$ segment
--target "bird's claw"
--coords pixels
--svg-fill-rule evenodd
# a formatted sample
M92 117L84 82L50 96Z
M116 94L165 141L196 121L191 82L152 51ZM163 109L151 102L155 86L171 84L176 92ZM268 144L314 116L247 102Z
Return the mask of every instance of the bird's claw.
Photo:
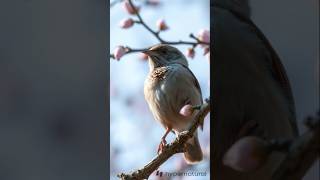
M158 147L157 153L158 155L163 152L163 151L165 148L167 144L166 140L163 138L162 139Z
M183 131L179 133L178 136L182 136L188 134L189 131Z
M190 132L188 131L183 131L179 133L177 138L180 139L184 136L185 136Z

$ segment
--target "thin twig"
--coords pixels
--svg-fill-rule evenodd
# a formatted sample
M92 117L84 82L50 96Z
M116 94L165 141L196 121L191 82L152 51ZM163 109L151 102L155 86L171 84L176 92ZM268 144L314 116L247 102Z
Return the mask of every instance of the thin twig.
M123 180L137 180L148 179L151 174L156 170L166 161L172 156L177 153L179 153L184 152L185 142L186 144L187 140L191 138L199 126L199 125L203 123L205 117L210 111L210 102L211 101L207 100L206 101L201 107L194 119L194 121L192 125L188 130L181 133L178 136L174 141L165 147L163 151L146 165L144 167L129 174L125 174L125 173L118 174L118 177Z
M151 33L161 42L163 42L163 41L159 36L159 32L156 32L154 31L145 23L137 9L136 6L134 6L131 0L128 0L128 1L131 6L135 11L135 14L139 20L138 23L139 24L141 24L143 26Z
M210 43L204 42L195 37L193 34L189 34L191 38L196 40L195 42L189 41L181 41L183 40L175 41L167 41L160 37L160 32L162 31L155 31L147 25L141 16L136 7L132 2L132 0L128 0L128 1L130 5L135 11L135 15L137 16L138 20L133 23L140 24L156 38L161 44L178 45L189 45L193 46L194 49L198 44L208 45L209 47ZM139 51L138 49L134 51L127 51L127 53L126 54L138 52L142 52L140 51L146 50L146 48L144 48ZM114 58L114 57L111 53L110 58Z
M125 47L126 51L126 54L138 52L142 52L148 50L147 48L139 49L133 49L129 47Z
M142 52L148 50L148 48L137 49L133 49L127 46L126 48L125 46L126 51L125 55L126 53L126 55L132 53ZM114 55L112 54L110 54L110 58L115 59Z
M272 180L301 180L304 176L309 168L310 168L319 157L320 145L320 119L318 114L318 117L310 117L305 121L305 125L307 126L309 130L301 136L294 140L288 150L288 153L285 158L277 168L273 174Z

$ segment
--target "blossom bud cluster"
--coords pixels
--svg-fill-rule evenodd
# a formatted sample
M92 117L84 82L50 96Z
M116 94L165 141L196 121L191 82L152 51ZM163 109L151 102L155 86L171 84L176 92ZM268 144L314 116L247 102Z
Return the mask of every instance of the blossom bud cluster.
M210 50L208 45L206 44L210 43L210 31L206 29L201 29L197 35L197 37L193 37L198 41L200 46L204 51L203 55L207 55L210 63ZM141 8L138 6L133 5L127 0L123 1L123 9L130 15L137 15L139 12ZM128 29L132 27L135 23L139 23L140 24L144 22L138 21L133 20L135 19L130 18L126 18L122 20L121 20L119 24L119 26L123 29ZM124 56L127 52L128 54L128 49L122 46L117 46L113 52L113 56L116 60L120 60L122 56ZM156 22L156 26L158 30L158 33L162 31L165 31L169 29L169 27L166 23L164 19L160 19ZM196 45L186 50L186 56L192 59L195 57L195 49ZM158 0L148 0L147 4L152 5L157 5L159 4ZM145 54L144 53L140 58L145 60L149 58Z

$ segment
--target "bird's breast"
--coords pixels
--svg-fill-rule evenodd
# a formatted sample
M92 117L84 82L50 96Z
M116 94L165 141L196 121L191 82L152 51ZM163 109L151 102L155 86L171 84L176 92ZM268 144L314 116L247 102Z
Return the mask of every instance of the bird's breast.
M156 120L160 121L160 123L166 127L168 126L172 126L172 120L176 116L177 112L172 108L172 97L173 99L172 93L174 92L169 89L174 87L173 83L170 86L171 80L166 78L170 78L170 74L171 68L169 67L162 67L156 69L149 74L145 82L144 89L145 98L149 106L149 108L154 116Z

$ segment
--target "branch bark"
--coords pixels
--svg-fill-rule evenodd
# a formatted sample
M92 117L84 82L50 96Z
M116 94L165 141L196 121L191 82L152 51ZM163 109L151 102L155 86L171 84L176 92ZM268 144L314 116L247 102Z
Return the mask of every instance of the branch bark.
M201 107L197 113L194 119L194 121L190 128L188 130L181 133L178 136L173 142L166 146L164 150L157 156L146 165L144 167L129 174L125 174L125 173L118 174L118 177L123 180L135 180L148 179L151 174L156 170L166 161L172 156L177 153L181 153L184 152L184 146L188 139L190 139L199 126L199 125L203 123L204 119L206 116L210 111L210 100L207 99L203 105L201 105Z
M272 180L300 180L303 178L307 171L314 163L319 157L320 145L320 121L319 117L308 117L305 123L309 129L306 133L294 140L289 149L288 153L285 158L281 163L274 173L273 172Z

